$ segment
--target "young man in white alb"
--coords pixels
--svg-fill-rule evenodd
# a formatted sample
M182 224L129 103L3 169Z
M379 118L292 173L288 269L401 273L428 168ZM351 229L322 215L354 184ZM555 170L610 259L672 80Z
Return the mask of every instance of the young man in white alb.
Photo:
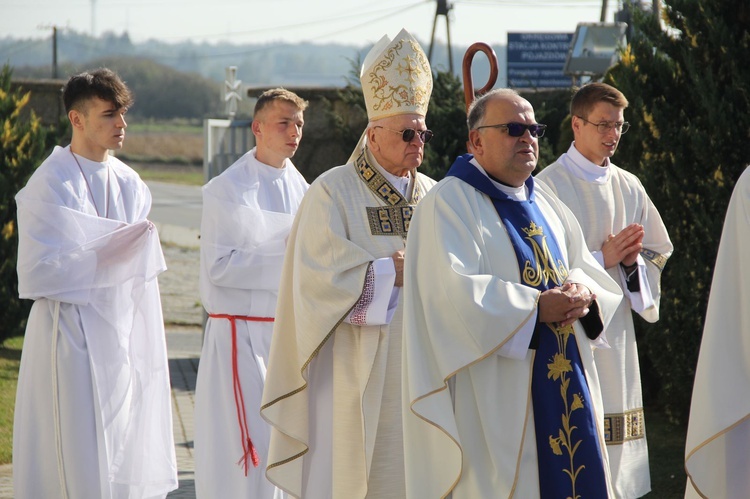
M178 486L172 427L171 400L165 338L157 275L166 269L157 232L147 217L151 207L151 193L135 172L108 152L122 148L126 128L125 115L133 100L127 87L113 71L101 69L71 77L62 94L72 129L71 146L55 148L17 195L19 234L18 276L20 297L35 300L28 320L20 369L15 410L13 470L15 496L20 499L91 498L162 498Z
M265 478L270 430L259 414L273 327L281 270L290 228L308 184L291 161L301 141L307 102L287 89L273 89L263 93L256 103L252 125L257 146L203 187L203 215L201 227L201 262L200 287L202 302L209 315L196 385L195 439L196 493L199 498L244 497L261 499L282 497L282 493Z

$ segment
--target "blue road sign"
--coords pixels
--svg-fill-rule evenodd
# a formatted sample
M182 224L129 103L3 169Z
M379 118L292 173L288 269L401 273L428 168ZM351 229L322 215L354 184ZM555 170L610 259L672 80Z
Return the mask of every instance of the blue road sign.
M574 33L508 33L507 52L507 74L508 86L514 88L567 88L571 86L572 82L571 78L563 74L563 70L566 60L570 44L573 38Z

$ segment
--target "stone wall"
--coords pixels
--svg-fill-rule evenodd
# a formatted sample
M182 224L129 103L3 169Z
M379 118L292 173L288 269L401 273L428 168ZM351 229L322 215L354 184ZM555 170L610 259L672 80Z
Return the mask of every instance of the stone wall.
M31 92L30 103L22 111L21 117L27 118L32 108L44 125L56 125L65 116L64 107L62 99L62 89L67 80L55 79L13 79L11 82L11 92L19 89L23 92Z
M303 139L298 150L293 159L294 163L310 182L321 173L335 166L344 164L350 155L353 145L342 144L332 117L332 112L343 118L345 124L358 134L366 128L367 120L365 113L359 109L351 109L342 101L337 88L289 87L289 89L310 102L305 114L305 123ZM49 79L39 80L14 79L11 83L11 90L19 88L25 91L31 91L30 104L23 109L26 117L32 108L43 123L49 125L58 123L65 115L61 91L66 81ZM252 102L264 91L271 87L249 88L246 95Z

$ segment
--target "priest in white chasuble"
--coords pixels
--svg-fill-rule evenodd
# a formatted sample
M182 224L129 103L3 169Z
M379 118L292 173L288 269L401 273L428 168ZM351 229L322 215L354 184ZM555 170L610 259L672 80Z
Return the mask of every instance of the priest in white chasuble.
M13 471L15 497L19 499L97 498L108 499L162 498L178 486L172 427L171 398L165 337L157 277L166 268L156 228L147 218L151 207L151 193L135 172L108 152L122 148L126 128L125 113L132 103L130 92L116 74L106 68L73 76L64 87L63 98L72 128L71 146L55 148L17 195L19 231L18 277L20 298L34 299L26 330L18 382L14 424Z
M623 118L629 102L620 91L607 84L596 82L582 86L573 96L570 107L574 141L567 152L537 175L573 212L581 225L589 250L622 289L625 297L605 333L611 349L597 349L595 355L602 391L605 415L605 434L617 499L634 499L650 492L650 478L639 361L633 317L633 311L649 322L658 321L661 293L661 273L674 248L659 213L638 178L614 164L610 160L629 125Z
M279 499L284 494L265 478L270 429L259 413L273 326L281 270L291 225L308 185L291 160L303 137L304 111L309 103L289 90L279 88L269 90L260 95L255 106L252 129L257 145L225 171L203 187L203 210L201 228L201 261L200 284L201 298L208 315L196 386L195 403L195 471L196 495L199 499L246 497L256 499Z
M294 221L285 258L261 414L272 426L267 477L296 498L393 498L405 496L401 415L401 378L402 277L406 235L415 206L435 182L416 171L422 161L425 145L433 136L424 123L433 83L428 59L416 40L403 29L393 40L383 37L366 56L360 77L370 123L348 163L331 169L313 182Z
M750 242L750 168L746 168L736 184L727 210L715 265L693 388L685 451L685 467L688 477L685 498L745 498L750 497L750 410L750 399L747 395L747 388L750 383L750 306L750 264L747 257L747 246Z
M403 397L407 498L441 498L452 494L452 499L499 498L560 498L602 499L613 496L603 432L602 402L592 350L606 345L602 333L623 297L617 285L590 255L575 217L547 188L531 176L538 159L538 142L546 126L536 123L532 106L512 89L499 89L483 95L472 104L468 118L470 154L459 157L441 182L423 200L413 218L407 242L404 282Z

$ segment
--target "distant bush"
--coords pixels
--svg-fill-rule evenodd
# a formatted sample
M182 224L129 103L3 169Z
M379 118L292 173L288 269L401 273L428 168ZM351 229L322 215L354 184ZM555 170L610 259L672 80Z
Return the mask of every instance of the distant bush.
M184 73L148 59L140 58L118 57L94 60L86 69L98 67L107 67L118 73L135 95L135 104L130 112L134 117L160 119L185 118L202 118L218 115L221 105L221 85L196 74Z
M202 119L208 117L215 117L222 112L221 87L219 83L194 73L185 73L149 59L132 57L117 56L93 60L81 65L74 65L69 63L61 64L58 70L59 78L66 80L74 74L100 67L107 67L118 73L135 95L135 104L128 114L138 119ZM49 78L49 67L25 67L15 71L15 75L29 78Z
M433 88L425 124L435 133L433 140L425 148L425 157L420 171L436 180L442 179L455 160L457 156L465 153L467 137L465 105L461 81L454 75L448 72L436 72L433 78Z
M750 49L750 4L745 0L667 0L662 19L636 10L633 22L634 34L619 63L608 74L606 80L621 90L631 102L625 116L632 125L615 158L617 163L638 175L661 214L675 248L662 277L661 318L655 325L638 320L639 346L644 373L646 399L662 406L673 421L684 422L688 420L693 381L701 338L704 318L724 216L735 183L750 162L750 68L746 60ZM735 340L749 332L729 329L723 332ZM721 292L734 293L736 289L726 289Z

